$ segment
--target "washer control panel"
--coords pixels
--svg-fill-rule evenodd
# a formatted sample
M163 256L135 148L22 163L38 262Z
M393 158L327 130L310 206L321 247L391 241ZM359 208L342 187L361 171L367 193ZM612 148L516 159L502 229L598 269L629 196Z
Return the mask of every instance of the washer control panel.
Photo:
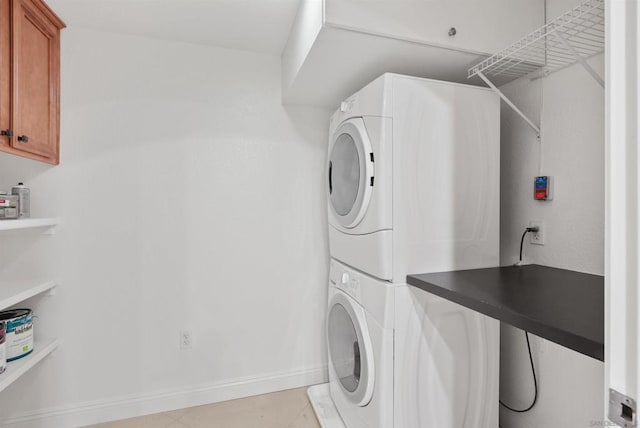
M347 272L343 272L341 276L340 283L343 286L349 283L349 279L350 279L349 275Z
M358 300L360 299L360 274L352 270L345 268L339 264L331 260L330 267L330 279L331 285L342 290L353 297Z

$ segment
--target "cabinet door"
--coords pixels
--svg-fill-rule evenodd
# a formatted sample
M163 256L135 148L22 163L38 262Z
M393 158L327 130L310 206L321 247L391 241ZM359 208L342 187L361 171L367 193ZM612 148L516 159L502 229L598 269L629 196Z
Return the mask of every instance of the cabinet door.
M47 162L58 164L59 130L59 28L53 24L49 16L42 8L40 0L13 0L12 20L13 66L12 128L15 134L12 140L12 148L44 157Z
M11 67L10 63L11 59L11 46L10 42L11 32L11 27L10 0L0 0L0 131L7 131L11 129ZM0 149L10 147L11 143L11 138L7 135L0 135Z

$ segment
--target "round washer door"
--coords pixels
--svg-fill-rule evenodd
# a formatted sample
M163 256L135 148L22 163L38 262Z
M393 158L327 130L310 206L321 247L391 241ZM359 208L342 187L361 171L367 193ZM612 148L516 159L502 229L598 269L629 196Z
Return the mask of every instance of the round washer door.
M329 307L328 324L327 328L330 363L334 369L343 391L352 403L359 406L365 406L370 402L373 393L375 373L372 346L366 322L366 316L361 306L341 292L337 292L331 300Z
M353 118L342 123L333 134L329 148L328 180L329 204L334 216L343 227L352 228L358 225L366 213L370 201L374 179L374 158L371 144L362 118Z

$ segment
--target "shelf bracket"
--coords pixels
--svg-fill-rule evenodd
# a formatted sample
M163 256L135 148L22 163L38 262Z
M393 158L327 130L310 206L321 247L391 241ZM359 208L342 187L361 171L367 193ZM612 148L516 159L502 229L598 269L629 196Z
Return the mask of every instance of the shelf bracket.
M604 81L600 75L586 62L585 58L578 53L569 43L568 41L557 32L553 34L560 40L560 41L564 46L585 69L600 85L601 87L605 87Z
M56 234L56 226L50 226L52 227L48 227L43 231L43 235L45 235L52 236Z
M476 71L475 74L479 76L491 89L499 95L501 99L519 115L536 131L537 138L540 139L540 128L531 121L516 105L512 102L480 71Z

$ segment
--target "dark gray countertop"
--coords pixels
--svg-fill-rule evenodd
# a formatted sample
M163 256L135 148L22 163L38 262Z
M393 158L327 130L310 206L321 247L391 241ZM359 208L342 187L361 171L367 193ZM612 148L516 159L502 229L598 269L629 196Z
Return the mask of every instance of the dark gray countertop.
M407 283L423 290L459 304L604 362L604 277L537 265L526 265L411 275L407 275Z

